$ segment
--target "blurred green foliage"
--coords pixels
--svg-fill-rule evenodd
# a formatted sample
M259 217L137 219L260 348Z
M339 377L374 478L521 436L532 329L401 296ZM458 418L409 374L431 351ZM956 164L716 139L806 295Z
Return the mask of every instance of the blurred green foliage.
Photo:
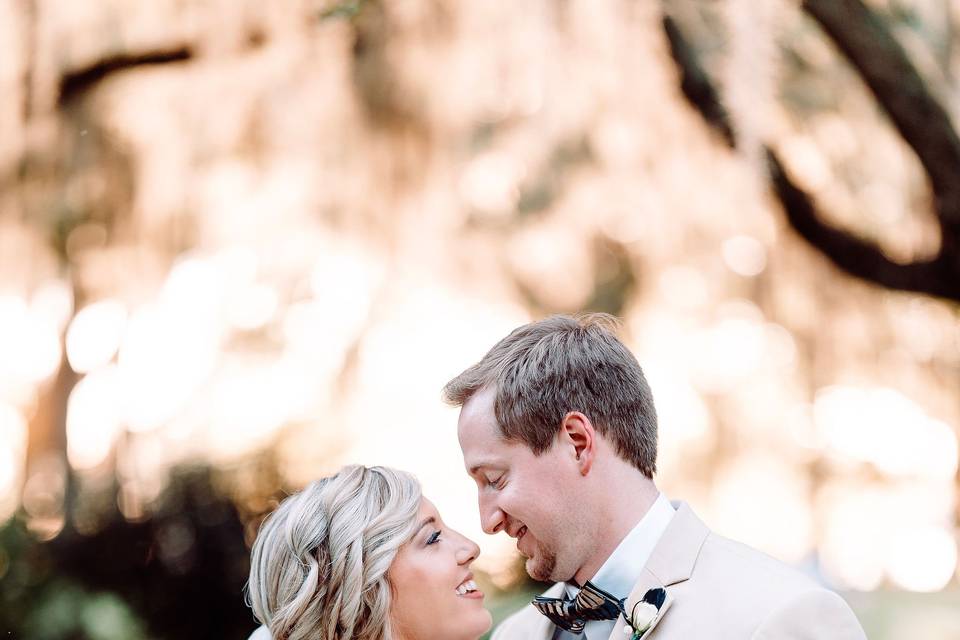
M81 533L69 526L51 541L40 541L28 530L22 515L9 520L0 530L0 637L36 640L133 640L245 638L256 626L242 594L249 568L249 553L244 540L244 529L235 506L217 487L210 469L195 468L177 471L153 510L137 521L128 521L116 508L106 513L96 529Z

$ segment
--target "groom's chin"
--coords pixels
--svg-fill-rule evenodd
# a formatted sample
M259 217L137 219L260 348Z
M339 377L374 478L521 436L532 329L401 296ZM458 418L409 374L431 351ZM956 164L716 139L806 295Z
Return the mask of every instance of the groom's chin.
M525 563L525 568L531 579L542 582L548 582L553 580L552 576L555 566L555 559L551 556L546 556L536 553L533 556L528 558Z

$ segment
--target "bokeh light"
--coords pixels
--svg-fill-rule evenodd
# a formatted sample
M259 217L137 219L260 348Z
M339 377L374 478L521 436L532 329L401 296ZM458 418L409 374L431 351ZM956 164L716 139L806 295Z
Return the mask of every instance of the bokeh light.
M886 610L918 638L938 597L954 606L957 590L960 328L956 300L890 289L847 275L797 233L771 189L761 147L773 150L828 224L876 245L895 264L932 257L942 244L925 171L865 84L798 3L648 3L540 2L517 7L508 3L185 3L16 3L0 6L1 86L0 169L10 178L0 199L0 520L41 540L91 540L112 525L156 532L150 556L171 575L190 576L202 529L163 501L184 470L208 469L210 494L195 499L204 521L219 522L224 513L202 511L221 497L235 507L246 545L276 498L350 462L393 465L416 473L448 523L480 542L478 568L505 589L525 588L513 540L481 532L473 484L463 471L455 430L457 410L441 403L441 387L519 324L554 313L607 311L623 319L622 336L646 370L659 413L658 485L669 498L686 500L711 527L794 565L831 589L866 592L850 599L862 611ZM950 98L960 54L946 2L873 3L921 68L933 95ZM689 104L668 46L662 10L675 20L718 87L738 144L732 150Z
M104 300L85 307L78 312L71 322L66 334L66 348L68 361L73 370L79 373L86 373L96 368L107 364L115 355L121 342L127 314L121 302L113 300Z

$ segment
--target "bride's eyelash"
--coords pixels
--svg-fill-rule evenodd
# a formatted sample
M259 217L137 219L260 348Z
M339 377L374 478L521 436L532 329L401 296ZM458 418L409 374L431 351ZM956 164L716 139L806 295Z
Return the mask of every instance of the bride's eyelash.
M439 541L442 532L438 530L433 533L428 539L426 544L429 546Z

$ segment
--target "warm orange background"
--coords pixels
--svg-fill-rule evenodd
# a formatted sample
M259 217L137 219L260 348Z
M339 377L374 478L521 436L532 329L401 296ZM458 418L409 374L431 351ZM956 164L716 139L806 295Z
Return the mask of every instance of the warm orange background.
M252 461L274 455L284 487L296 487L347 462L393 465L415 472L448 521L482 544L481 566L504 588L517 576L511 542L479 532L473 485L462 471L454 428L457 413L440 402L440 387L517 324L555 312L602 310L622 316L625 336L650 378L661 417L660 486L670 497L686 499L712 527L815 574L852 597L874 639L960 633L944 602L956 602L960 334L956 304L882 289L841 274L786 226L752 151L730 153L682 98L653 2L407 2L325 3L157 2L0 3L0 174L0 517L22 517L38 537L55 538L63 524L67 477L80 502L111 476L119 479L119 508L133 522L148 515L173 466L198 461L213 465L250 519L264 507L249 502ZM909 260L937 249L922 172L852 71L791 2L671 3L721 85L743 140L771 143L839 226L878 241L894 259ZM920 27L900 29L911 52L956 107L955 23L940 20L941 1L905 1ZM888 620L870 613L890 593L934 594L903 597L904 613ZM112 58L133 62L98 76L83 73ZM96 529L96 517L76 525Z

